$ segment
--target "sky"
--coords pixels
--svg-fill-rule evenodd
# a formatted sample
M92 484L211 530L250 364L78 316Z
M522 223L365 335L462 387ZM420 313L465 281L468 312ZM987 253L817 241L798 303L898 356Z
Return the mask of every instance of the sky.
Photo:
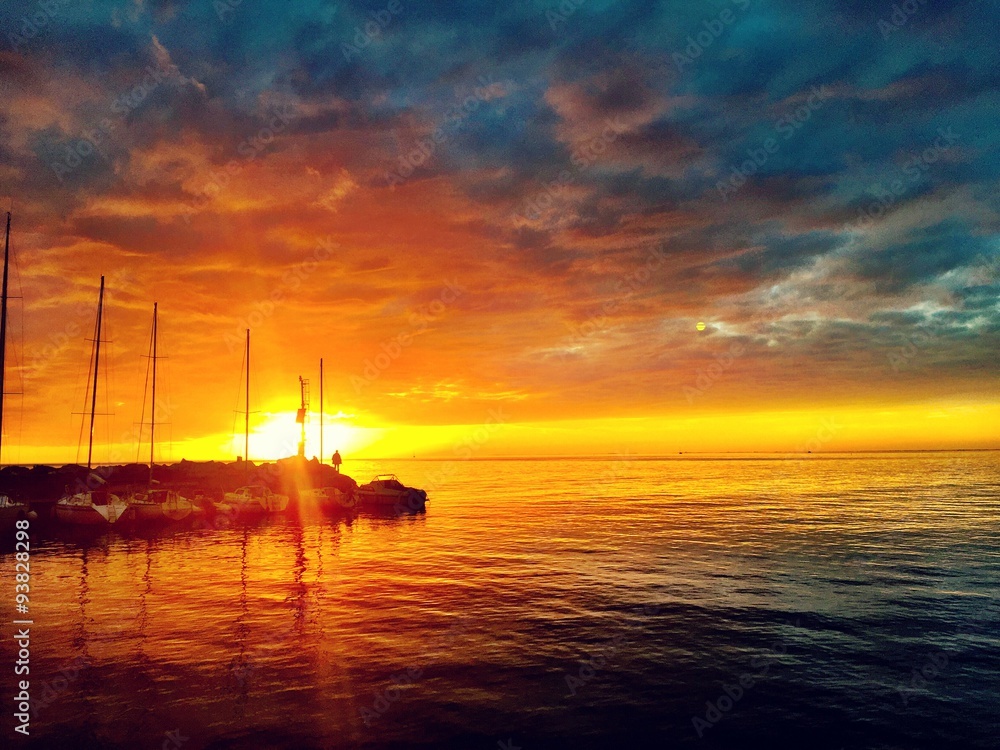
M300 375L310 380L309 456L319 452L319 359L324 360L324 452L354 457L639 454L715 451L821 451L1000 447L998 372L1000 231L1000 51L994 39L1000 8L995 2L778 0L462 2L90 1L42 0L0 8L0 207L13 210L10 326L3 462L72 461L79 458L100 275L107 277L95 460L131 460L148 454L147 360L153 302L159 303L157 460L232 458L242 450L244 331L251 332L251 459L294 454Z

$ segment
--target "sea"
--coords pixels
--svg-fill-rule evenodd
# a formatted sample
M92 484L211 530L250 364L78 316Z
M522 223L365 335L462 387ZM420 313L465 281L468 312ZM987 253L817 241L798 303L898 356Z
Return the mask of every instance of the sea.
M250 525L217 524L136 534L77 535L37 528L30 541L30 613L14 612L15 558L8 544L0 556L4 622L0 651L3 748L452 748L492 750L619 748L864 748L883 750L1000 748L1000 451L868 454L615 456L580 459L346 461L342 469L360 481L385 471L429 492L427 509L413 514L330 516L311 511ZM14 732L18 651L13 620L30 617L30 736Z

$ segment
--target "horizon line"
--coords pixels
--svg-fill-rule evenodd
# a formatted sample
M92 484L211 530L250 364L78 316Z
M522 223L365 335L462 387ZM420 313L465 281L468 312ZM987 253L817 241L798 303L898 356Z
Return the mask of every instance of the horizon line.
M394 456L345 458L343 463L365 461L535 461L558 460L664 460L687 456L732 456L749 455L772 456L819 456L869 454L898 454L976 452L1000 452L1000 447L985 448L868 449L848 450L802 451L787 450L783 451L680 451L676 453L652 453L648 454L608 453L526 455L458 456ZM154 465L174 465L184 462L238 464L244 460L216 458L200 459L181 458L176 460L156 461ZM76 461L62 462L40 462L0 463L0 468L49 466L53 467L84 466ZM98 462L94 466L148 466L149 462ZM252 464L265 464L297 458L297 456L287 456L282 458L252 459L244 462ZM320 465L333 466L327 461L320 461L317 455L304 459L309 462L317 460Z

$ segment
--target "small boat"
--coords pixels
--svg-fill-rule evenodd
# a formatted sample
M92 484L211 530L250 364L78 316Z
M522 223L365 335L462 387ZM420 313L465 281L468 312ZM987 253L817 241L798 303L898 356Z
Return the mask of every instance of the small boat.
M150 451L148 488L135 493L128 499L129 512L129 521L142 524L181 521L189 517L194 510L194 504L174 490L152 487L158 483L154 478L154 471L156 412L157 361L162 357L157 355L158 335L158 303L154 302L150 343L151 353L152 391L150 415Z
M195 509L192 502L175 491L166 489L150 489L133 495L128 501L129 514L130 520L137 523L178 522L187 519Z
M224 503L230 505L240 514L280 513L285 511L289 502L288 496L274 493L267 487L263 485L252 485L239 488L233 492L227 492L224 496Z
M37 512L29 510L28 504L13 501L6 495L0 495L0 529L14 529L16 521L25 520L33 520L37 519Z
M90 526L111 524L117 522L125 513L128 507L127 503L118 496L103 490L94 490L63 497L55 504L55 516L58 521L73 525L86 525Z
M302 501L326 511L351 510L357 507L358 501L353 493L343 491L335 487L327 487L301 491L300 496Z
M354 493L357 503L362 507L376 507L380 508L391 507L406 510L423 510L427 501L426 491L404 486L394 474L382 474L375 477L372 481L357 488Z

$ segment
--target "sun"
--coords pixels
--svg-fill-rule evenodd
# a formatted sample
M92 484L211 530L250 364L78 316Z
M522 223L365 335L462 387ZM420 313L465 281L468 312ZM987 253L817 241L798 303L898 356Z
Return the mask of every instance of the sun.
M301 434L301 427L296 421L296 413L292 411L282 412L266 412L256 415L251 415L249 441L249 456L251 461L274 460L297 455ZM356 452L366 443L362 430L347 423L345 419L337 415L325 414L323 430L323 458L327 463L335 450L348 454ZM320 437L319 414L311 411L306 426L305 454L307 458L320 457ZM245 436L241 433L234 436L233 442L237 454L243 454Z

